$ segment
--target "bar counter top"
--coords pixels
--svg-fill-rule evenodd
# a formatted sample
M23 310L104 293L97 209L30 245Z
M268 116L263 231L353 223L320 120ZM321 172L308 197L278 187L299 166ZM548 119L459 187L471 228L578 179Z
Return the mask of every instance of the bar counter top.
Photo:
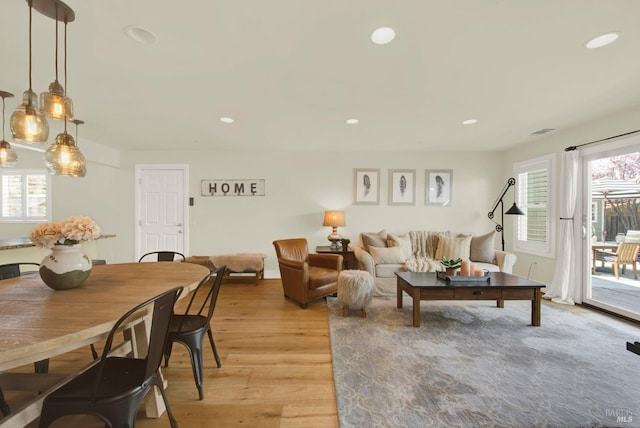
M35 245L30 238L26 237L19 238L12 238L0 239L0 250L5 250L21 248L35 247ZM114 237L117 235L111 234L102 234L101 236L95 239L101 239Z

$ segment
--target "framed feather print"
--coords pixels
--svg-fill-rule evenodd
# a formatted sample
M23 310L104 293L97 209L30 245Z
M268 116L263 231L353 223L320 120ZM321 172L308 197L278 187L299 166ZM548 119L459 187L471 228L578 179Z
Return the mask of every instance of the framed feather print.
M354 169L355 191L355 204L366 205L379 205L379 189L380 169Z
M415 205L415 170L399 169L391 169L389 172L389 197L388 201L389 205Z
M426 170L426 204L429 205L452 206L452 188L453 180L452 176L453 174L451 169L446 170Z

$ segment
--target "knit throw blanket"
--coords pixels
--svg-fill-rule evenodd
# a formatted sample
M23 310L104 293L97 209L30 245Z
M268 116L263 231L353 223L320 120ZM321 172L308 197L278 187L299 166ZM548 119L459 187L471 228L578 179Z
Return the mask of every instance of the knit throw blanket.
M405 264L407 270L415 272L433 272L443 270L441 263L435 259L435 256L440 236L449 236L449 232L414 231L410 231L409 234L413 251L413 258L409 259Z

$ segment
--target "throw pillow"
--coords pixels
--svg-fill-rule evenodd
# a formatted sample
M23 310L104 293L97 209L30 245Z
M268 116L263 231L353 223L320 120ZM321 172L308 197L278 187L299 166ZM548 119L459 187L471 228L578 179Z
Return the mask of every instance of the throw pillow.
M394 247L398 246L402 248L403 254L406 260L411 258L413 254L411 242L410 238L408 234L397 236L389 233L387 237L387 247Z
M496 231L494 230L484 235L472 237L470 247L470 259L475 262L493 263L496 257L495 248L495 239Z
M469 260L470 254L470 247L472 236L456 237L447 237L441 236L438 242L435 260L440 261L444 256L448 259L454 259L461 258L464 260Z
M386 247L387 233L384 229L377 233L362 233L362 240L365 247L368 252L370 247Z
M628 230L626 234L624 242L627 243L640 243L640 230Z
M394 247L370 247L370 253L376 265L379 264L395 264L404 263L407 259L404 257L402 249L399 245Z

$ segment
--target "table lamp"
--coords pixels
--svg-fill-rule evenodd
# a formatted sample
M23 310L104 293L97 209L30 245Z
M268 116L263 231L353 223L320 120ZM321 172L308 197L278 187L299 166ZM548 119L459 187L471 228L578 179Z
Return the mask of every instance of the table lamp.
M328 235L328 239L331 243L330 249L337 252L340 248L338 243L340 242L342 238L340 234L338 233L337 228L346 226L344 211L325 211L324 216L323 226L332 227L332 232Z

